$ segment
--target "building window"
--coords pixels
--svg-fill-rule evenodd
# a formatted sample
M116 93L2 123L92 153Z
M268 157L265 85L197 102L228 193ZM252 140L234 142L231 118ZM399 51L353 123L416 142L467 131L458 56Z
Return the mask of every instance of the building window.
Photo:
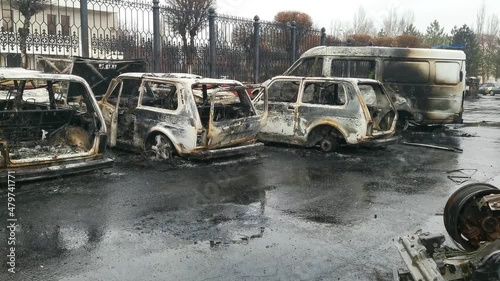
M1 28L3 32L12 32L13 30L12 14L12 10L8 9L2 9L2 24Z
M47 31L49 35L56 35L56 31L57 17L56 15L48 14L47 17Z
M61 27L62 35L65 36L69 36L70 34L70 16L62 15L61 16Z

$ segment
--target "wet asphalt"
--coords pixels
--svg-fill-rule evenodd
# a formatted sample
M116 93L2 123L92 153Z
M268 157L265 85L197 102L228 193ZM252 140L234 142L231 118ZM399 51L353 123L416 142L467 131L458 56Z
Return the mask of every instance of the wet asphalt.
M442 223L442 211L448 196L461 186L473 182L487 182L500 187L500 96L487 96L475 101L466 101L465 125L414 129L404 134L405 141L440 145L464 149L462 153L399 144L384 148L344 148L338 153L324 154L314 149L269 145L259 154L207 162L194 162L178 159L168 163L153 163L142 156L116 150L110 152L117 162L113 168L88 174L18 185L16 192L16 210L19 220L16 235L16 274L6 273L7 228L0 228L1 271L0 280L375 280L392 280L392 269L403 264L392 242L394 238L422 230L426 232L446 232ZM0 224L7 224L7 190L0 189ZM465 183L454 182L462 175L471 176Z

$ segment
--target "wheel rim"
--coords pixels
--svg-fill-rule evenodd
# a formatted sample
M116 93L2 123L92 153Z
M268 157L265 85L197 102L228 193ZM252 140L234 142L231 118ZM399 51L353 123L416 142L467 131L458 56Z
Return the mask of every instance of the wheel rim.
M163 135L156 135L154 139L153 143L151 147L151 152L152 150L155 159L162 160L170 159L172 156L172 147L168 139Z
M443 217L445 227L449 235L467 251L476 250L478 246L477 241L470 240L465 234L465 229L470 227L468 225L464 225L463 220L459 219L462 217L469 217L466 213L468 207L475 204L475 201L484 196L490 194L499 194L500 190L493 186L488 184L479 183L475 183L464 186L451 195L446 204Z
M327 139L325 139L321 141L320 145L321 149L325 152L330 152L332 150L333 146L332 142L329 140Z

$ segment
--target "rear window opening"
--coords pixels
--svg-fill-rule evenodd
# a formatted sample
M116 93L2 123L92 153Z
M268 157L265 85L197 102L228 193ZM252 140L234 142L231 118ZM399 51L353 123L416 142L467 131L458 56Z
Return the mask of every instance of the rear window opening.
M218 122L238 119L256 115L251 104L251 101L244 87L234 85L212 84L194 84L192 90L200 117L202 123L205 128L207 128L210 120L210 114L211 102L214 102L213 122Z
M386 131L391 129L392 124L395 117L395 113L392 109L388 96L384 94L382 90L378 84L359 84L358 86L362 97L368 109L370 115L373 121L373 131Z
M54 158L63 155L82 153L90 151L94 144L96 131L102 126L97 123L89 95L84 85L76 82L39 80L34 81L24 80L13 81L4 79L0 84L0 140L7 142L9 158L13 160L21 160L33 158L48 157Z

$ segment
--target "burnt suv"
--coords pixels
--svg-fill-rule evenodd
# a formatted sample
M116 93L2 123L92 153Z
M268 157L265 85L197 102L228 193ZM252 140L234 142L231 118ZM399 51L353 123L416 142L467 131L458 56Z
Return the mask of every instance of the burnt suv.
M328 152L337 150L341 144L353 145L380 146L397 142L400 138L394 136L397 120L397 112L392 102L381 83L375 80L367 79L310 77L278 76L265 83L254 101L258 110L264 103L260 100L267 92L269 107L267 124L258 135L258 139L262 141L277 142L300 145L309 147L319 146L323 151Z
M112 165L112 160L104 156L107 133L103 117L91 90L86 81L77 76L61 74L47 74L36 71L17 68L0 68L0 169L2 180L6 180L7 171L15 172L16 181L31 180L91 170Z
M99 104L109 130L109 146L133 150L144 151L155 159L169 159L175 154L186 157L203 159L252 152L262 148L262 144L256 142L256 136L265 123L267 110L258 115L242 84L238 81L230 80L203 78L195 75L150 73L125 73L114 79Z

